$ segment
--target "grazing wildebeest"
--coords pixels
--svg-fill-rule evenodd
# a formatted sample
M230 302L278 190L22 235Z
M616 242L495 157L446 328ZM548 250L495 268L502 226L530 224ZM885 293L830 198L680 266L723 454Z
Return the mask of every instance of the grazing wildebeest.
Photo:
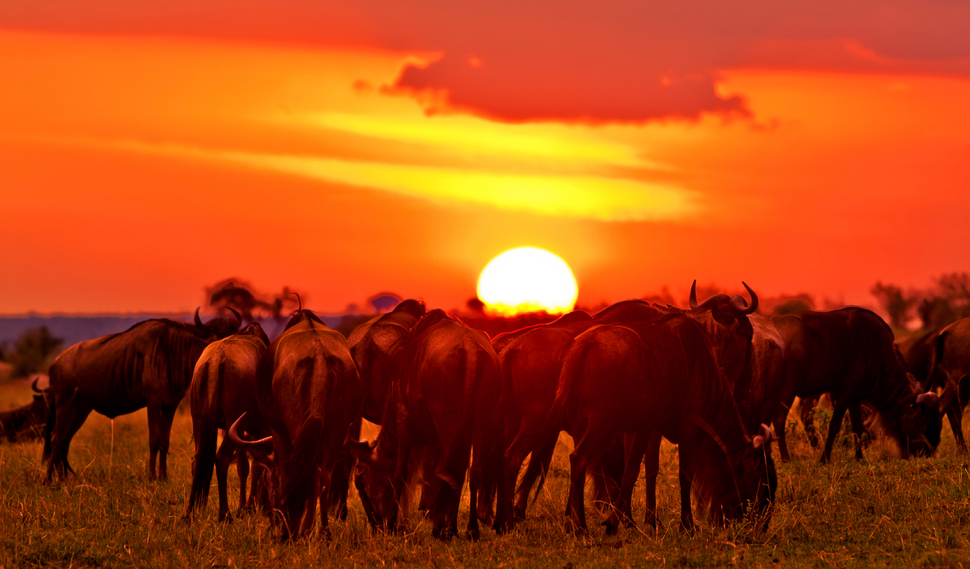
M530 491L537 481L535 496L540 491L558 440L558 432L545 432L544 426L555 397L564 352L575 336L596 324L586 312L574 311L550 323L533 326L497 336L492 342L494 347L502 347L500 359L504 381L502 406L508 444L503 457L504 480L500 487L504 489L500 496L494 526L497 531L509 530L516 520L524 519ZM623 475L623 449L620 439L616 437L605 458L603 468L591 473L594 486L594 503L606 507L614 501ZM532 457L517 489L515 482L522 464L530 452Z
M863 433L861 402L868 401L875 407L889 436L897 442L902 456L932 454L933 449L926 436L926 426L923 416L924 406L930 413L938 403L929 398L917 399L919 390L911 383L893 345L893 333L887 324L877 315L866 309L851 307L827 312L810 311L771 318L786 343L786 378L774 420L784 461L789 455L784 434L785 419L795 397L817 397L826 392L831 393L835 407L821 458L821 462L829 462L835 439L840 429L845 412L849 411L856 439L856 458L862 458L862 451L859 439Z
M239 483L239 512L247 506L246 484L250 469L246 451L235 448L229 439L225 437L217 452L218 429L226 429L242 415L247 414L247 429L251 435L261 439L268 433L258 407L256 391L256 373L260 358L269 343L268 338L259 323L254 322L233 335L208 345L196 364L190 390L190 397L195 451L192 470L193 478L184 518L190 518L197 507L206 508L213 468L216 468L219 496L219 521L225 521L229 515L227 492L227 471L235 453ZM253 487L255 492L258 476L253 476Z
M37 386L39 379L35 378L31 385L34 394L32 402L21 407L0 413L0 440L5 439L11 443L27 441L41 437L50 416L49 390L40 390Z
M746 432L760 431L766 411L765 398L777 397L778 373L778 346L773 336L753 314L758 306L758 297L746 283L742 283L751 296L750 306L742 296L715 295L700 305L696 300L696 282L691 287L690 310L684 312L672 307L663 308L655 307L659 314L682 313L698 323L712 349L719 372L734 397ZM609 533L616 530L617 513L622 514L627 522L632 525L629 508L634 485L639 476L639 462L642 456L646 472L646 508L645 523L657 528L656 505L656 479L659 472L660 434L655 432L648 435L636 434L626 436L626 468L617 506L606 524ZM624 302L596 316L597 320L606 320L603 313L611 313L609 320L622 324L646 324L658 318L643 306L636 306L628 302L625 308L617 310ZM631 312L633 305L640 314L636 315Z
M967 452L962 429L962 414L970 398L970 318L964 318L944 327L933 340L934 352L933 369L939 369L945 376L945 384L941 400L941 407L945 410L960 452Z
M472 447L474 452L470 481L471 498L468 532L473 539L479 535L477 502L480 483L486 469L498 468L503 439L499 411L501 375L498 359L486 335L446 316L441 310L432 310L412 330L413 337L395 359L391 388L381 421L382 429L375 443L356 443L353 448L359 459L355 476L355 483L369 521L373 527L406 529L411 512L411 494L418 476L429 470L423 467L429 461L433 463L434 478L430 483L431 502L429 512L435 537L446 538L457 533L458 509Z
M570 457L571 477L566 521L577 531L587 532L583 491L586 470L599 464L610 438L618 433L632 433L645 438L655 431L680 446L682 526L692 530L691 493L692 489L715 523L742 518L750 507L762 524L767 523L776 485L773 463L763 437L751 439L745 431L730 385L724 378L702 326L686 315L673 313L649 323L632 322L595 326L577 337L566 353L553 409L548 425L557 427L564 414L581 437Z
M153 319L136 324L126 331L75 344L59 355L50 369L51 419L45 432L44 460L47 461L47 481L56 476L63 478L74 471L67 462L70 441L92 410L111 418L133 412L147 406L150 442L149 479L155 479L157 455L159 479L167 479L167 455L172 422L177 407L188 389L196 361L208 343L236 333L242 318L234 311L235 318L215 318L204 324L196 310L194 325L178 323L165 319Z
M327 495L334 466L341 457L350 427L359 420L364 393L357 371L344 336L326 326L313 312L300 308L288 323L282 334L271 343L261 357L256 378L259 410L271 430L271 437L245 443L234 437L237 448L253 449L256 457L274 451L273 467L279 490L273 493L273 507L282 514L281 539L299 538L313 530L316 502L321 502L321 533L329 537L328 517L329 501Z

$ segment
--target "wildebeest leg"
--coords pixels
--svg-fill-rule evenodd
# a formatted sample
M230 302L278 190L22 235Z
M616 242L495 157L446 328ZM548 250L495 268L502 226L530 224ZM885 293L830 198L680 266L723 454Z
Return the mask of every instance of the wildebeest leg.
M247 496L247 483L251 471L249 458L247 452L241 449L236 451L236 458L237 474L239 481L239 492L238 513L240 517L247 508L248 501Z
M865 432L864 423L862 419L861 404L853 404L849 406L849 412L855 441L855 458L860 461L863 457L862 446L862 437Z
M321 483L320 476L313 476L313 486L309 494L305 503L305 511L301 521L298 537L306 536L312 529L315 522L316 508L316 504L318 500L322 501L321 506L326 502L326 498L321 499ZM326 520L326 509L323 507L323 516L325 522Z
M773 422L778 440L780 454L782 461L786 463L790 461L790 457L786 439L786 428L787 416L794 400L794 396L778 402L776 407L776 411L772 422Z
M327 492L330 506L336 506L335 516L341 520L346 520L348 514L347 505L347 499L350 485L351 475L354 464L354 457L348 452L336 464L331 475ZM347 434L355 440L359 440L363 420L358 416L350 426Z
M841 428L843 419L848 406L844 398L834 403L834 409L829 428L823 453L819 462L826 463L830 462L832 448L836 438Z
M520 430L503 455L503 483L499 486L497 510L494 525L494 529L500 533L512 529L514 522L517 517L513 512L513 493L517 477L525 458L536 445L538 438L531 433Z
M967 450L962 431L962 416L963 404L960 400L959 390L954 382L948 378L943 390L940 402L940 408L946 415L949 422L958 448L958 452L966 454Z
M412 449L412 440L417 437L407 428L407 421L399 427L398 442L398 452L395 470L392 480L393 495L398 508L396 524L396 529L404 533L408 531L410 510L404 502L407 484L409 480L408 473L408 465ZM422 501L425 493L430 493L425 486L422 492ZM419 459L419 468L427 461ZM420 453L424 455L429 453Z
M170 439L171 428L177 406L161 406L159 421L157 428L157 437L158 445L156 449L159 455L159 480L167 480L167 456ZM154 458L154 450L151 457ZM154 468L152 467L152 473L154 473Z
M219 508L218 519L220 522L228 520L231 521L231 517L229 514L227 479L228 469L233 457L233 451L232 444L225 438L216 453L215 467L219 496ZM245 481L241 479L241 485L243 489L242 496L245 496ZM242 461L246 460L241 448L236 454L242 456ZM240 504L244 504L244 497ZM237 465L240 459L237 458Z
M533 447L526 470L515 492L515 500L513 508L513 514L516 521L525 519L529 495L536 482L542 477L544 472L548 472L549 466L557 444L559 434L548 436L545 440L541 440Z
M54 429L52 436L51 453L47 468L47 481L50 482L55 475L60 479L64 479L70 474L74 472L69 463L68 456L70 443L73 437L83 424L93 408L81 394L76 391L64 401L57 401Z
M814 410L818 403L819 398L803 398L800 402L800 417L811 447L816 450L819 446L819 439L816 428L814 424Z
M694 470L693 459L693 455L687 445L681 444L678 448L680 467L679 477L681 504L681 529L692 534L695 528L691 506L691 495L692 479Z
M571 467L569 496L567 502L567 528L571 523L571 529L578 533L588 533L585 513L584 490L587 472L591 468L597 468L601 464L602 458L611 442L610 433L600 430L595 422L589 421L579 442L570 456L570 463Z
M659 472L660 449L662 438L659 432L653 431L650 436L648 445L643 458L644 464L645 478L646 509L644 523L652 526L656 529L660 529L661 525L657 516L657 504L656 483Z
M329 510L334 494L330 488L333 483L333 479L332 475L333 469L327 468L323 468L319 477L320 481L319 483L321 490L319 494L321 526L320 535L329 541L332 537L329 527Z
M470 494L469 519L466 530L469 538L475 542L480 538L478 502L482 484L482 467L480 463L482 460L479 456L480 453L475 453L473 459L477 464L473 464L470 470L469 485Z
M623 437L624 449L624 471L618 497L610 515L604 523L607 535L614 535L617 531L621 515L628 527L633 525L630 504L635 483L639 476L641 460L648 445L649 435L638 433L628 433Z

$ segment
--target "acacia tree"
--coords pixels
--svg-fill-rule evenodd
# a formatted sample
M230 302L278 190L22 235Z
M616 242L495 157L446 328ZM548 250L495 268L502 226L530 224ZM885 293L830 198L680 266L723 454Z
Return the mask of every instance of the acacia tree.
M879 301L889 315L891 326L899 328L904 327L909 318L909 313L915 302L915 298L907 296L900 287L890 284L884 284L881 282L877 282L870 291Z
M4 359L13 366L14 377L20 377L27 376L33 373L42 372L46 373L57 354L60 353L63 339L55 337L50 333L45 325L38 328L32 328L25 330L15 342L11 350L4 354Z

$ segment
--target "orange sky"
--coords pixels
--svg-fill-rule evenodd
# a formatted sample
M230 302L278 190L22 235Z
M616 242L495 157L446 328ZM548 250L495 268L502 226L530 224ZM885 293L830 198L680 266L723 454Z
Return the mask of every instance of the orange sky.
M695 11L659 10L654 3L575 4L553 12L545 2L498 3L486 10L433 2L419 9L390 1L380 15L353 3L326 2L327 14L306 2L215 4L201 11L186 1L138 3L90 0L53 11L19 0L0 8L0 239L3 244L0 313L158 311L191 310L202 301L202 288L228 276L243 277L267 293L288 285L308 293L311 307L333 313L383 290L425 299L431 306L460 307L474 294L477 275L492 257L511 247L536 245L560 255L576 273L581 304L640 297L667 285L679 293L694 279L735 288L743 278L761 294L808 292L838 301L872 304L868 291L876 280L921 287L943 272L970 270L970 38L970 9L951 2L866 2L850 14L834 3L743 3L733 15L712 1L698 1Z

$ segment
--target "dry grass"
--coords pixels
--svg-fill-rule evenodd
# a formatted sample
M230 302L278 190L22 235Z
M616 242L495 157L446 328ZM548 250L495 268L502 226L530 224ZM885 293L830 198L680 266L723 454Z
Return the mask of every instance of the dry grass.
M409 535L384 535L371 532L355 495L347 522L332 521L333 542L313 538L289 545L274 542L266 520L253 514L223 525L215 522L215 494L203 516L191 524L180 521L190 481L191 421L187 414L178 414L173 429L169 483L153 483L146 481L147 427L144 411L115 420L113 448L111 421L94 413L73 441L70 458L78 474L66 483L44 486L40 444L0 445L0 567L41 566L235 567L250 566L526 566L779 566L949 566L970 560L970 475L965 457L957 455L951 434L947 430L937 458L899 461L888 444L877 442L867 450L865 461L856 463L847 444L836 449L833 465L819 466L798 425L790 427L794 463L778 466L779 488L774 516L767 532L753 538L740 526L717 530L703 528L693 537L680 533L675 448L665 445L659 487L660 515L667 529L656 534L621 528L619 536L607 537L591 511L591 538L580 539L564 533L562 519L568 472L567 448L560 448L545 490L526 521L508 536L497 536L486 530L478 544L460 538L444 543L431 538L428 524L416 519ZM0 408L30 399L28 382L0 385ZM642 487L638 487L634 506L642 517Z

